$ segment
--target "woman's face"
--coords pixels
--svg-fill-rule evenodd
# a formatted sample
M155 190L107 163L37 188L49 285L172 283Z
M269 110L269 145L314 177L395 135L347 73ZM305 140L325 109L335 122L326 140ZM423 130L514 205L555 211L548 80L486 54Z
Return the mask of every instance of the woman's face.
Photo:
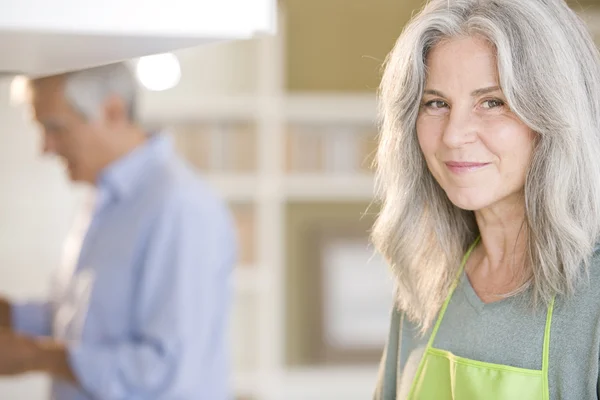
M482 39L467 37L441 42L430 51L427 60L428 73L416 127L419 143L430 171L454 205L463 209L478 210L522 201L522 193L534 146L535 134L510 111L499 85L495 54L490 44Z

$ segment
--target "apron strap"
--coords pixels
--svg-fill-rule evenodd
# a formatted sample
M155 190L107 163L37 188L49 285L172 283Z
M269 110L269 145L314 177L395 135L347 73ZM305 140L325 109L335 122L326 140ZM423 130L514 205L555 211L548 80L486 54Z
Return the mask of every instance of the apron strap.
M453 293L459 281L467 261L471 253L478 243L479 243L480 237L477 238L470 246L463 258L459 269L457 275L441 308L435 325L429 339L427 346L421 359L411 386L409 393L408 398L411 399L418 379L422 374L428 349L432 348L434 340L436 336Z
M547 310L547 315L545 328L543 348L542 373L543 378L544 382L544 387L548 388L549 382L549 359L550 341L551 325L554 306L555 298L554 296L551 300ZM548 392L544 390L544 400L549 400L546 396Z
M467 261L471 253L476 246L480 242L480 237L476 237L478 238L472 243L463 257L461 264L456 277L443 304L441 308L433 330L428 342L427 348L431 348L446 311L447 308L452 297L453 293L457 286Z

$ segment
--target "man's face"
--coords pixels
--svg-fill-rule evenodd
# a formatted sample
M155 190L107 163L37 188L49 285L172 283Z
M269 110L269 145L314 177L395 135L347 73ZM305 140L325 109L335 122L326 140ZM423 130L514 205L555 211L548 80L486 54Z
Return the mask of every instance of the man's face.
M53 154L57 156L64 162L71 180L95 183L99 169L95 160L99 133L98 126L88 121L69 105L64 93L64 77L57 76L39 79L32 82L31 89L33 113L35 120L41 125L43 136L43 153L48 154Z

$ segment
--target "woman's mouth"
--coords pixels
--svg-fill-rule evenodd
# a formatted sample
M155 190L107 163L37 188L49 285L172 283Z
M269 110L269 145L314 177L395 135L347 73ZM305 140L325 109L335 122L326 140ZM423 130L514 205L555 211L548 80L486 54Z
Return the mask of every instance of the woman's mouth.
M490 164L491 163L479 162L475 162L453 161L449 161L444 163L450 171L456 174L461 174L478 171L479 170Z

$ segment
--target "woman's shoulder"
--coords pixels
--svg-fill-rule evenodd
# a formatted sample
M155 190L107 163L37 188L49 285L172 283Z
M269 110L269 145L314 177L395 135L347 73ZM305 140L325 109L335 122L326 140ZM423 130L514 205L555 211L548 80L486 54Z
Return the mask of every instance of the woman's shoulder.
M581 310L581 306L588 310L597 309L600 318L600 242L596 244L596 245L585 270L582 270L581 278L574 290L573 296L569 299L565 301L567 307L571 306Z
M588 265L588 269L584 275L584 283L588 283L593 284L600 283L600 242L597 242L595 246Z

